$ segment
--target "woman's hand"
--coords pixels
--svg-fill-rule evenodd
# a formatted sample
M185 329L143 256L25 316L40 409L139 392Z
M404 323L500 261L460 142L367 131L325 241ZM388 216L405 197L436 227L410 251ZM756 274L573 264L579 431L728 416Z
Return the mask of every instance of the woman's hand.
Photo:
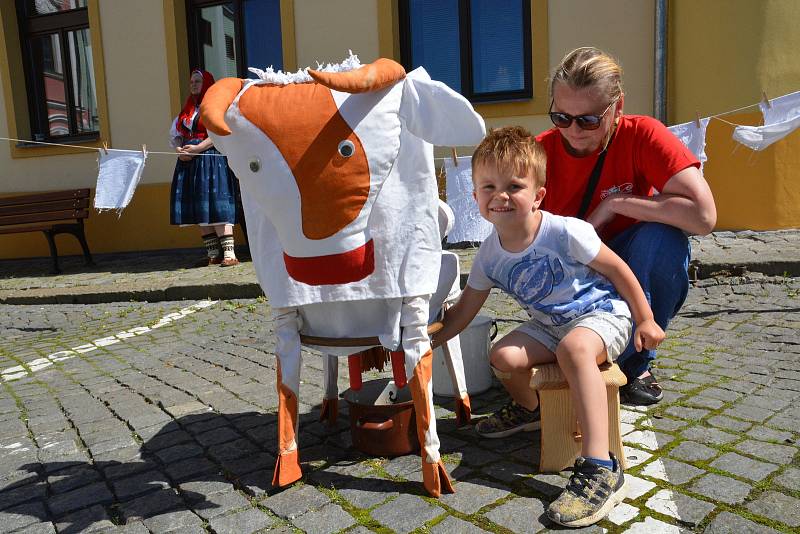
M183 153L191 156L202 152L203 151L199 149L200 145L198 144L188 144L181 147Z
M611 221L616 215L612 208L611 204L613 200L617 195L613 194L602 200L588 216L585 220L593 226L597 232L599 231Z
M175 149L178 154L178 158L180 161L184 161L184 162L192 160L192 156L184 152L184 147L178 147Z
M634 333L634 345L637 352L641 351L643 348L648 349L655 349L665 338L665 333L657 323L652 319L648 319L638 324Z

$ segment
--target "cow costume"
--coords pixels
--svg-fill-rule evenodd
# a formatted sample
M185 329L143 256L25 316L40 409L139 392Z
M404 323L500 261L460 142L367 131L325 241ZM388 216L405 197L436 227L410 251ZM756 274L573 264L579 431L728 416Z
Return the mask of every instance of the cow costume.
M201 106L201 116L213 140L239 178L248 225L249 241L258 279L270 301L276 323L279 398L278 431L279 448L273 483L281 487L301 478L297 440L301 334L335 338L377 336L382 346L400 355L401 383L407 380L415 406L425 489L434 496L453 489L440 458L432 400L431 374L432 352L427 332L430 296L436 291L442 255L437 217L438 191L434 173L432 144L445 146L476 145L485 135L485 124L466 99L418 68L407 75L400 64L385 58L362 66L353 54L342 64L290 74L253 69L259 80L222 79L209 90ZM337 409L336 367L327 360L323 415ZM456 413L469 418L469 400L463 387ZM345 356L370 347L362 346L339 351L321 346L323 353Z

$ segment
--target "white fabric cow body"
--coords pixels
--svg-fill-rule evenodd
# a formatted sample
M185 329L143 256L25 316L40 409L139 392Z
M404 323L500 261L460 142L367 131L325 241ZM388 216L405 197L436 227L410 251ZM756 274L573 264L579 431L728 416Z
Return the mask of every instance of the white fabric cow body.
M432 144L449 146L477 144L485 133L484 122L465 99L418 68L407 76L401 65L384 59L346 72L308 71L313 81L283 84L268 80L222 79L206 93L200 114L217 148L226 155L240 182L252 255L259 280L270 301L276 322L279 406L279 453L273 483L282 486L301 478L297 448L297 398L299 386L301 334L349 339L376 335L386 349L403 352L406 376L416 409L425 487L432 496L451 488L439 456L431 389L431 349L427 331L429 298L437 289L441 252L437 215L438 194L434 171ZM334 390L328 382L325 402L335 402ZM465 390L460 401L469 405ZM343 354L352 354L355 348L349 347Z

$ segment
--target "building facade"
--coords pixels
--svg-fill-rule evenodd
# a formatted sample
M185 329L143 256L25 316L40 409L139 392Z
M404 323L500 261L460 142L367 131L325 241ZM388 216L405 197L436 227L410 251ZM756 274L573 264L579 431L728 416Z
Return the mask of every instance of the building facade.
M364 63L390 56L410 68L421 65L469 98L490 126L521 124L536 133L550 127L547 77L565 53L579 46L594 45L615 55L623 66L626 113L654 114L656 0L189 0L0 0L0 136L21 141L0 141L0 196L95 186L98 154L80 147L137 149L145 144L150 151L169 151L168 129L188 93L189 66L202 66L218 77L248 75L247 66L288 70L343 60L351 49ZM771 98L800 89L800 64L793 56L800 47L800 3L793 0L671 0L667 1L666 122L672 125L757 103L765 92ZM708 130L705 173L718 202L718 229L772 229L800 227L800 132L757 154L731 141L732 126L713 119ZM197 232L169 225L169 192L175 157L152 154L132 201L122 214L93 212L87 222L87 237L93 252L137 251L198 246ZM0 259L49 255L46 240L34 234L0 235ZM736 124L760 124L760 112L753 108L723 118ZM80 251L70 236L56 238L64 255ZM42 146L25 141L44 141L66 146ZM459 154L469 154L472 147L458 147Z

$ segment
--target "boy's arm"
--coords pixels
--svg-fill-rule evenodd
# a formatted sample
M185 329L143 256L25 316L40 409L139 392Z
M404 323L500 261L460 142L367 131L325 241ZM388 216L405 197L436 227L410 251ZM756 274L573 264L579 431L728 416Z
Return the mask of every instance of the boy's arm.
M477 314L486 300L491 290L478 290L467 285L456 304L447 310L442 321L444 328L431 337L431 344L433 348L440 346L463 330Z
M601 244L601 248L594 260L587 265L610 280L631 309L632 317L636 325L636 330L634 334L634 345L637 351L641 351L643 347L649 349L654 349L663 341L665 334L658 324L654 321L653 314L642 289L637 279L629 267L623 260L604 244Z

